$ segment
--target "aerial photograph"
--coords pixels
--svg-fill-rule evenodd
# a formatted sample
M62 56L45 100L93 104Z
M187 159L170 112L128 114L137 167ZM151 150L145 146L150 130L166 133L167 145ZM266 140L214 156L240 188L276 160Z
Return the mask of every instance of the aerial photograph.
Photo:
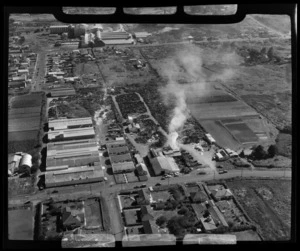
M7 189L8 195L8 240L52 241L64 248L153 246L185 244L235 244L247 242L290 241L292 228L292 62L291 17L287 15L247 14L241 22L217 24L169 23L137 23L114 23L63 23L49 13L16 13L9 14L8 27L8 140L7 144L8 154ZM236 12L237 4L223 5L185 6L184 11L190 15L230 15ZM146 14L169 15L176 12L176 7L124 8L124 13L136 16ZM112 14L116 8L76 7L63 7L64 14Z

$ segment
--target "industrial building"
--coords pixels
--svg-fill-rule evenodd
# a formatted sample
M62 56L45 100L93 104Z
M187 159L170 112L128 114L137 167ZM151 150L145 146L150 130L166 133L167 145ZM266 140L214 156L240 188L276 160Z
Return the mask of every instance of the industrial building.
M70 167L66 169L46 172L45 177L45 184L47 188L52 187L80 184L87 183L99 182L104 180L104 173L98 161L97 165L93 166L88 166Z
M91 164L99 161L99 153L98 148L99 148L98 144L95 139L86 139L82 140L77 140L57 142L49 143L47 146L47 158L46 162L47 168L46 170L53 170L54 167L69 166L77 166Z
M68 96L72 96L76 94L75 90L73 89L75 88L69 87L58 87L60 88L51 89L50 93L51 97Z
M95 132L93 127L88 127L84 128L66 129L54 131L49 131L48 134L48 140L51 141L61 141L68 140L85 139L94 138L95 136Z
M135 170L135 166L132 160L132 158L125 140L123 138L122 140L118 140L107 143L106 145L112 167L113 173L117 174L118 173L131 172Z
M168 173L172 173L179 172L180 170L175 161L172 157L164 156L160 151L160 154L158 156L154 157L152 157L152 159L150 154L148 155L155 175L157 176L162 174L163 172Z
M12 176L17 173L19 174L30 170L32 166L32 157L31 155L26 153L19 152L17 153L8 155L8 175L11 176Z
M49 120L48 124L49 130L56 130L69 129L78 128L93 127L92 117L83 117L83 118L65 119L59 119Z
M69 26L67 25L58 25L56 26L51 26L49 27L50 33L51 34L61 34L65 32L68 32L69 30Z

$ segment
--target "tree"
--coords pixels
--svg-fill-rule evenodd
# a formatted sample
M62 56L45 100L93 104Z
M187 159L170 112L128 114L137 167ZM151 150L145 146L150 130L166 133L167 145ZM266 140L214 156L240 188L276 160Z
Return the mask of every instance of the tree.
M161 226L167 222L167 218L166 217L162 215L163 216L158 217L156 221L156 224L160 226Z
M267 154L263 147L260 145L259 145L255 148L254 149L252 153L252 157L255 157L253 158L260 160L258 159L262 159L265 158Z
M243 149L239 155L241 158L245 158L245 154Z
M274 51L273 47L270 47L267 53L269 59L272 60L274 56Z
M266 54L267 52L267 51L266 47L263 47L260 52L262 54Z
M185 206L183 206L178 212L178 214L184 215L185 214L189 211L187 207Z
M272 158L273 157L278 154L278 149L276 145L270 145L268 149L268 156Z

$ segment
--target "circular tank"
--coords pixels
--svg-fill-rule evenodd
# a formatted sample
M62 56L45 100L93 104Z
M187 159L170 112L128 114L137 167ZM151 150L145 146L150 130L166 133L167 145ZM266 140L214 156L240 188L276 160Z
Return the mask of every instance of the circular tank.
M25 154L24 156L23 154L22 160L21 158L20 164L19 166L21 167L26 165L27 166L32 167L32 156L29 154Z
M74 36L76 37L80 37L80 36L85 34L86 31L88 26L85 24L77 24L76 26L75 24L74 31Z

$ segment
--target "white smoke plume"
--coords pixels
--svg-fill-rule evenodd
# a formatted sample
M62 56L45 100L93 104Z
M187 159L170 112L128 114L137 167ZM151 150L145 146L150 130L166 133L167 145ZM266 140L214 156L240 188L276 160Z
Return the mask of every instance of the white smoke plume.
M187 118L188 118L187 99L198 97L202 95L205 96L209 94L210 90L209 81L222 80L227 80L233 77L235 70L229 69L222 70L209 76L206 75L203 70L203 58L208 56L204 55L203 50L193 44L189 44L175 54L172 58L168 58L163 65L161 71L162 75L167 79L168 83L165 87L160 90L164 101L168 106L171 102L175 103L175 107L171 115L172 116L168 128L168 139L167 144L174 149L178 149L177 139L178 137L178 132L183 126ZM223 53L219 51L219 59L226 64L232 65L236 61L234 53ZM179 83L181 79L185 79L189 83ZM217 58L217 55L208 55Z

